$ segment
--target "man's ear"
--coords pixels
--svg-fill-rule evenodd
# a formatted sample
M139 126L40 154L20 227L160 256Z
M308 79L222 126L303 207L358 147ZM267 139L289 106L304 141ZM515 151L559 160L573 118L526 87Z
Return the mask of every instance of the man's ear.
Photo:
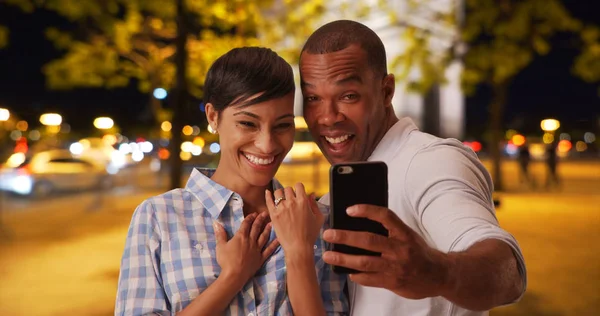
M384 78L382 83L383 87L384 105L387 107L392 107L392 101L395 91L395 76L392 74L387 74Z
M205 109L207 120L209 124L215 132L217 130L218 126L219 112L215 109L213 104L212 103L208 103L205 105Z

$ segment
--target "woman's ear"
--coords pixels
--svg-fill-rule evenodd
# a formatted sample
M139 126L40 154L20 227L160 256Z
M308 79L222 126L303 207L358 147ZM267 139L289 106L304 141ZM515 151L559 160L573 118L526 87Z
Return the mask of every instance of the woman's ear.
M205 106L205 110L208 123L213 131L217 132L218 123L219 113L214 107L212 103L207 103Z

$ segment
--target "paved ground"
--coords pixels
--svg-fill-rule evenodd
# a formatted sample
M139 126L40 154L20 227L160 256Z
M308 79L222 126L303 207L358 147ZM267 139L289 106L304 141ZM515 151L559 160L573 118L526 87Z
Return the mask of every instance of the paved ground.
M0 310L10 315L112 315L120 258L129 221L135 206L145 198L158 193L147 186L145 190L123 187L106 193L101 197L95 192L64 196L42 201L32 201L12 198L2 203L4 212L0 215L5 228L0 234ZM600 315L600 223L600 162L584 164L562 165L561 172L565 179L563 191L522 193L517 190L519 185L511 171L516 166L508 164L505 168L510 189L508 193L500 194L501 205L498 209L498 217L502 225L518 239L523 249L528 266L529 278L528 292L519 304L491 311L492 316L551 316ZM294 174L279 174L283 182L291 185L296 177L313 177L312 168L294 168ZM326 178L321 177L317 186L326 188ZM144 182L155 181L142 174L138 181ZM541 166L536 175L543 176Z

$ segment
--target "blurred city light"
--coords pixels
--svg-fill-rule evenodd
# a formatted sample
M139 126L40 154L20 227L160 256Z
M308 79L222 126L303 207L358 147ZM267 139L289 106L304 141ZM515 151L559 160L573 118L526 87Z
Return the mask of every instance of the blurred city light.
M140 147L143 153L148 153L152 152L153 148L153 146L151 142L147 141L141 143Z
M161 163L159 159L153 157L151 160L150 165L150 167L149 165L151 171L156 172L160 171L161 167Z
M62 124L60 128L61 132L66 133L70 133L71 129L71 126L69 124L65 123L63 124Z
M16 128L21 131L24 132L28 130L28 123L25 121L20 121L16 123Z
M10 114L9 110L4 108L0 108L0 121L6 121L10 118Z
M111 154L111 165L118 169L119 169L125 166L126 162L126 158L124 153L120 151L113 151Z
M132 160L136 162L138 162L142 161L144 157L144 153L138 150L139 151L134 151L132 154Z
M21 131L17 130L13 130L10 134L10 138L15 141L21 138L22 136L22 135Z
M61 115L54 113L47 113L41 115L39 120L41 124L45 125L46 126L60 126L62 122L62 118Z
M131 146L127 143L124 143L119 145L119 151L124 154L128 154L132 152Z
M193 141L193 144L200 147L200 148L204 147L205 143L205 141L202 137L198 136L199 137L195 137Z
M576 151L579 152L585 152L583 151L587 150L587 144L583 141L578 141L576 144Z
M567 133L561 133L559 137L559 140L571 140L571 136Z
M187 161L191 159L192 158L192 154L189 152L180 152L180 159L184 161Z
M55 134L59 133L61 129L61 125L50 125L52 126L47 126L47 131L50 133Z
M295 128L298 129L306 129L308 128L306 123L303 117L299 116L295 116L297 117L294 117Z
M586 132L584 135L584 140L585 142L590 144L594 142L595 142L596 138L595 134L591 132Z
M163 138L159 140L159 145L163 147L167 147L168 146L170 142L169 143L169 139Z
M93 125L98 129L99 129L103 130L112 128L114 126L114 122L111 118L107 117L99 117L94 120Z
M217 153L220 151L220 145L217 143L212 143L209 148L211 152L216 154Z
M20 152L19 153L15 153L10 156L7 161L5 165L6 167L11 168L16 168L18 167L25 162L26 158L25 154Z
M170 157L170 153L169 153L168 149L164 148L161 148L158 152L158 157L162 160L166 160Z
M544 131L549 132L553 132L557 130L560 126L560 122L558 120L554 119L545 119L541 121L541 129Z
M184 135L188 136L192 135L193 132L193 128L191 126L187 125L183 127L182 131Z
M83 145L79 142L75 142L77 143L72 143L69 148L70 152L74 155L80 155L82 154L84 150Z
M171 131L172 127L172 124L168 121L163 121L161 124L161 129L165 132L167 132Z
M517 131L513 129L510 129L506 131L505 136L506 140L511 140L514 135L518 134L518 132Z
M505 148L506 153L511 156L513 156L517 154L518 152L518 147L515 145L511 143L508 143Z
M194 144L192 142L186 141L182 143L181 147L180 147L183 152L191 152L193 150L194 146Z
M554 142L554 135L552 133L546 132L543 137L543 142L546 144L552 144L550 143Z
M561 140L560 142L559 140L558 146L557 148L560 153L565 153L569 151L572 147L572 143L570 141L566 140Z
M112 134L107 134L103 136L102 139L104 142L105 143L111 146L115 145L117 142L117 136L116 136Z
M200 134L200 128L197 126L192 126L192 135L196 136Z
M514 145L519 147L523 145L524 145L526 140L524 136L519 134L514 134L512 138L512 141Z
M29 133L29 137L32 141L36 141L40 139L41 135L39 131L37 130L31 130Z
M166 98L168 94L166 90L163 88L156 88L153 92L153 96L157 99L161 100Z
M192 155L197 156L201 155L202 151L202 148L198 146L194 145L194 146L191 151Z

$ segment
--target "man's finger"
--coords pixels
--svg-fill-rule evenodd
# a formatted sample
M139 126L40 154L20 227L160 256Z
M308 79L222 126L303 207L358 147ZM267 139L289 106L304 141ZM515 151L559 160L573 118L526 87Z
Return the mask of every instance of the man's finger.
M360 284L364 286L383 288L389 289L393 288L393 278L390 278L390 276L384 273L373 272L369 273L360 273L350 274L349 277L353 282Z
M384 252L392 250L391 240L384 236L368 232L364 232L344 230L328 229L323 234L323 239L327 242L337 244L341 244L364 249L376 252Z
M384 272L388 270L389 266L387 260L380 257L374 256L366 256L350 255L337 252L330 251L326 251L323 255L324 261L329 264L349 268L360 271L367 272Z
M396 214L387 208L373 205L362 204L358 204L352 206L347 209L347 214L353 217L367 218L380 223L389 231L394 231L407 232L412 231Z

